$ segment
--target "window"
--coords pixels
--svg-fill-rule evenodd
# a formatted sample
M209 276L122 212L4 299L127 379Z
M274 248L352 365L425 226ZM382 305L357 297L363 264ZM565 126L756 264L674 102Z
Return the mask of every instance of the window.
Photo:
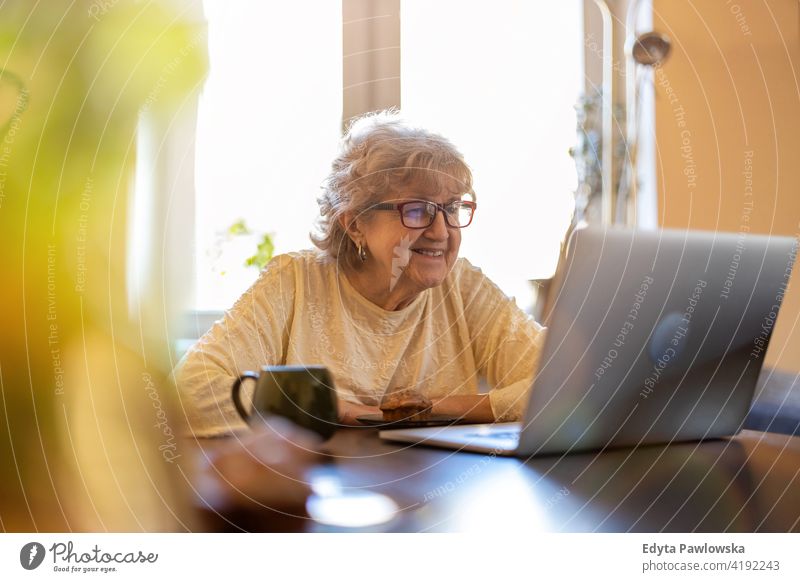
M473 168L479 205L475 221L464 233L461 252L525 307L530 289L527 280L550 277L555 269L560 242L570 219L577 172L567 150L575 143L575 103L582 86L581 1L549 2L544 18L541 3L524 0L401 0L401 107L410 118L450 138ZM315 199L337 149L343 108L342 67L342 2L329 0L259 3L242 0L205 0L209 30L210 73L199 103L196 166L196 310L227 309L256 278L256 269L242 267L245 258L255 252L257 235L225 239L228 227L242 218L255 233L273 233L276 254L310 247L308 236L318 212Z
M461 150L474 172L478 206L474 223L463 234L462 253L525 307L524 296L530 292L527 280L552 277L556 266L560 242L570 221L577 174L568 150L575 142L575 104L583 85L582 48L582 5L576 0L544 4L527 0L500 0L489 2L477 0L402 0L401 61L402 108L407 115L448 137Z
M223 235L231 225L242 218L253 232L274 233L275 254L310 247L309 235L318 212L316 197L336 151L341 129L342 95L342 2L329 0L260 3L244 0L205 0L204 6L209 25L209 75L199 102L196 152L196 281L195 304L197 310L219 310L229 307L257 276L257 270L243 267L246 257L255 253L256 236L240 236L227 241Z

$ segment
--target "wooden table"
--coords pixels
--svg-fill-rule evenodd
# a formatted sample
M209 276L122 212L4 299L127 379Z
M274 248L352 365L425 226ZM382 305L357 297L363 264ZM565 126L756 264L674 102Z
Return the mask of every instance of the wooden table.
M443 532L461 531L498 532L777 532L800 531L800 437L748 431L729 439L608 451L600 454L579 454L519 459L381 442L375 429L341 429L326 445L332 460L315 471L336 477L348 491L363 489L388 495L402 508L397 517L388 523L362 531ZM340 530L303 518L242 512L226 516L228 523L211 516L208 528L220 530L325 532Z

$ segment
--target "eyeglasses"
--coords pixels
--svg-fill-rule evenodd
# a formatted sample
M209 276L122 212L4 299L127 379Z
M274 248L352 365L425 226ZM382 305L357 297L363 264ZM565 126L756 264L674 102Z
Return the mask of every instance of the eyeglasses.
M412 229L422 229L430 227L435 220L436 215L439 210L443 212L447 225L453 228L463 228L470 225L477 205L476 202L460 200L445 204L436 203L429 201L419 201L415 200L401 203L382 203L374 205L371 209L382 210L398 210L404 227Z

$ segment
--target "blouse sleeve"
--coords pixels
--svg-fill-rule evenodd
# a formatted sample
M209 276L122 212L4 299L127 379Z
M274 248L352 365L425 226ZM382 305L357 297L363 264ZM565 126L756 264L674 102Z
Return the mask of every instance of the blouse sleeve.
M489 395L495 419L500 422L505 422L521 420L525 411L532 382L537 369L546 329L525 313L477 268L464 261L460 283L466 319L478 372L485 377L491 388Z
M191 432L196 436L214 436L243 428L245 424L235 410L231 396L232 384L242 372L250 370L257 371L264 365L281 364L285 359L293 312L296 286L292 256L281 255L270 262L257 280L224 316L211 327L185 355L176 367L175 379ZM253 381L243 383L244 402L249 401L254 387Z

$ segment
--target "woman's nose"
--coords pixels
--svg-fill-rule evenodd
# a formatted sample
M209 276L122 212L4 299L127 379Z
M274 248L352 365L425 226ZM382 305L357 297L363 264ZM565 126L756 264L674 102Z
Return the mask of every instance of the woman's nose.
M439 240L444 240L448 238L449 234L443 211L437 210L433 223L424 231L427 237Z

